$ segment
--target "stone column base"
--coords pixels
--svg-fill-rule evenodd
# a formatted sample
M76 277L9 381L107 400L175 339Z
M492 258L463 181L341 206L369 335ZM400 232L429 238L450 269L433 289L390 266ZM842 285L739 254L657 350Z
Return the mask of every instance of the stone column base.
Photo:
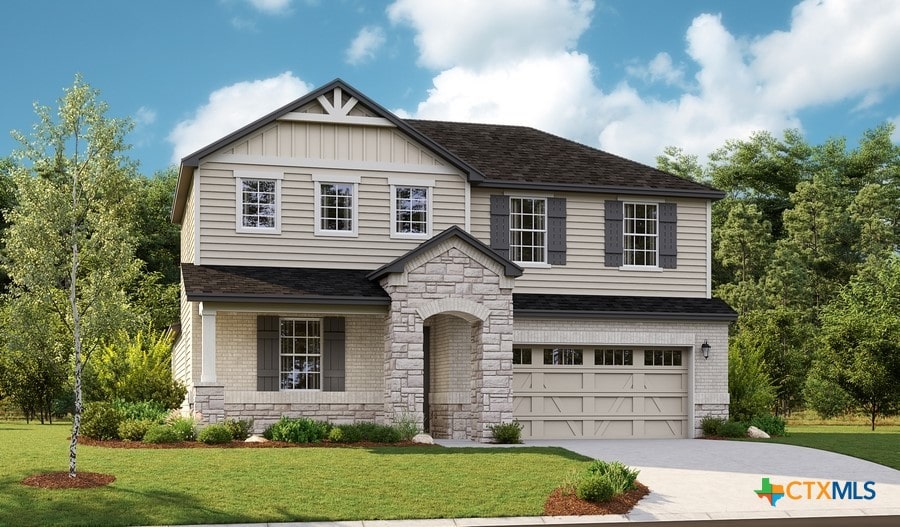
M225 420L225 397L223 385L200 384L193 387L193 412L200 412L201 420L200 425L206 425L220 423Z

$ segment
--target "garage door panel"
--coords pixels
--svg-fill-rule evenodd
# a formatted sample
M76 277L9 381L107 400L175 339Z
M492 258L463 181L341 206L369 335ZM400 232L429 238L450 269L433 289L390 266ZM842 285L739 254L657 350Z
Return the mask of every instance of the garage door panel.
M595 413L600 415L607 414L619 415L622 414L631 415L634 410L634 398L621 396L619 397L593 397Z
M662 392L667 391L680 392L686 390L686 375L681 372L668 372L664 373L644 373L644 388L648 391Z
M584 397L572 397L558 396L556 397L543 397L543 414L548 415L580 415L585 413L584 402Z
M685 397L643 397L643 409L642 414L651 416L668 415L682 415L685 411Z
M561 372L559 373L543 373L541 387L544 391L551 392L566 392L581 391L585 389L584 380L584 375L580 372Z
M681 438L685 437L684 425L685 421L679 420L663 420L659 421L653 420L644 421L644 427L645 437L662 438Z
M596 391L614 392L627 391L632 391L634 388L635 377L634 373L628 372L605 372L594 374L594 386Z
M565 438L579 438L584 436L584 422L580 420L544 420L543 425L544 437Z
M534 374L529 372L518 372L514 371L513 376L513 387L514 393L525 391L529 391L533 389L533 382Z

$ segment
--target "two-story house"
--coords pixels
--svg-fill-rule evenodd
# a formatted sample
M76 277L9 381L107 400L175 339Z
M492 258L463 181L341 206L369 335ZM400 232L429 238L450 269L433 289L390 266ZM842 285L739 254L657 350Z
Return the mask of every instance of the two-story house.
M334 422L373 421L388 423L410 416L434 436L490 440L490 424L519 420L526 438L659 438L696 436L703 415L727 416L727 330L736 313L710 293L710 206L723 192L532 128L401 119L341 80L336 80L182 159L172 218L181 225L181 332L173 354L173 372L190 388L185 405L202 413L204 421L253 417L258 431L282 415L301 415Z

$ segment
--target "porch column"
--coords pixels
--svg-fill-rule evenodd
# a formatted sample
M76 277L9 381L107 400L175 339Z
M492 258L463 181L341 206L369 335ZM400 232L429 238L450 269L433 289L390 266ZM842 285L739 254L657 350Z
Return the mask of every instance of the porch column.
M216 310L208 308L201 302L199 308L202 321L201 328L201 384L216 384L217 380L216 371Z

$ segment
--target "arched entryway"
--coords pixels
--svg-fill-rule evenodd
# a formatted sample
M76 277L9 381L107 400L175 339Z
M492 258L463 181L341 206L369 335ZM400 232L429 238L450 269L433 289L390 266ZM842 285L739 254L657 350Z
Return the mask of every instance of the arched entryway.
M472 374L472 364L475 351L473 347L473 333L480 330L481 322L477 319L473 321L453 314L436 314L424 321L424 361L425 365L424 386L424 427L434 438L457 439L464 439L471 436L472 425L471 421L473 393Z

